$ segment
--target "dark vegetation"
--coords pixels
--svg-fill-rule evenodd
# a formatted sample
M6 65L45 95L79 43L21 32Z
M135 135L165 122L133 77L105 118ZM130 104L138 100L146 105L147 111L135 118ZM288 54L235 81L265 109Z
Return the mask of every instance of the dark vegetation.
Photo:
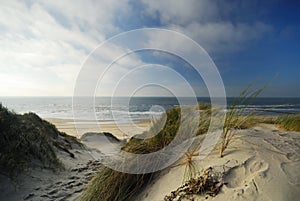
M221 180L222 176L220 172L216 172L213 168L210 167L204 171L202 175L191 179L183 184L183 185L176 190L172 191L170 195L165 196L164 200L166 201L181 200L185 199L186 200L194 200L194 195L203 195L216 196L219 192L221 188L224 184Z
M282 115L280 116L276 119L275 124L277 124L278 127L284 129L288 131L295 131L300 132L300 115L298 114L292 114L290 115Z
M54 170L58 168L63 168L55 153L55 149L58 149L68 153L72 158L75 155L69 151L72 147L72 142L80 146L82 145L75 138L58 131L55 126L46 121L42 120L40 117L33 113L30 113L22 115L15 114L0 104L0 173L11 177L16 175L33 165L37 165Z

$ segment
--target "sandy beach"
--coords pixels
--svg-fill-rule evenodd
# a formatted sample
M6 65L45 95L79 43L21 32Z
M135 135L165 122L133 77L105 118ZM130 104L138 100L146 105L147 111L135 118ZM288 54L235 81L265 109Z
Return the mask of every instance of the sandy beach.
M47 118L46 120L55 125L61 132L65 132L69 135L79 138L85 133L92 132L108 132L121 139L127 138L137 134L141 134L142 132L146 131L150 128L150 124L151 124L150 120L143 120L136 122L134 122L134 125L124 123L120 124L114 124L113 122L109 121L103 121L81 120L76 120L74 123L74 120L70 119L51 118Z
M200 173L204 170L210 167L220 173L222 181L224 184L219 193L216 197L195 195L193 196L194 200L235 200L290 201L299 199L300 193L300 133L283 131L270 124L260 124L250 129L242 130L238 130L232 143L225 152L223 158L218 158L218 150L213 151L203 161L194 156L195 166ZM83 136L81 141L87 146L83 147L73 144L71 151L75 157L71 157L68 153L57 149L56 154L66 169L56 172L34 166L27 170L25 174L20 175L16 181L7 180L6 177L1 176L1 189L2 195L0 200L6 201L23 200L77 200L97 171L101 164L101 157L93 158L91 153L94 152L101 156L101 152L97 148L106 146L101 140L103 136L101 133L91 133ZM181 160L162 171L159 176L142 191L135 200L146 201L161 201L182 185L184 180L184 173L186 167ZM76 130L73 124L68 124L69 120L63 119L47 119L51 122L60 130L68 134L76 136ZM117 136L122 136L117 131L117 127L107 124L103 126L103 131L110 132ZM89 130L89 124L85 124L80 132L85 133L91 132L95 130ZM138 124L145 129L149 126L149 122L142 122ZM112 139L113 143L120 144L114 139ZM198 138L203 138L203 136L198 136Z

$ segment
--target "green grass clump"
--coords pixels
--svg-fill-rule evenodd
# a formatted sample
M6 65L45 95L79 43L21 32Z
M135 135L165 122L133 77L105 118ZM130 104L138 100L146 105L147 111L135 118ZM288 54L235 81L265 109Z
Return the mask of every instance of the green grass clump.
M94 201L98 200L113 201L124 201L129 200L127 201L133 200L137 193L150 182L151 182L153 177L155 173L141 174L129 174L115 171L104 166L102 166L97 173L90 182L86 190L84 191L79 200L82 201Z
M199 110L204 111L211 110L212 106L211 108L211 104L207 103L199 102L198 105Z
M300 132L300 115L298 114L292 114L290 115L280 115L275 122L277 126L288 131L295 131Z
M46 168L54 169L62 166L55 153L54 147L68 151L71 147L70 141L78 143L75 138L67 135L58 131L55 126L43 120L34 113L30 113L22 115L15 114L0 104L0 173L11 177L16 175L33 164L40 165Z
M276 124L277 116L255 116L251 119L253 119L254 123L258 123L271 124Z
M116 171L103 166L99 170L97 174L90 182L87 188L83 193L79 200L82 201L92 201L96 200L115 201L127 201L134 200L134 198L141 189L141 188L145 187L158 172L145 174L129 174L121 172ZM160 121L153 122L154 123L149 131L131 138L124 146L122 149L127 152L138 154L145 154L154 152L159 150L171 142L177 133L180 121L180 108L175 108L166 112L167 117L166 122L163 129L156 135L154 135L160 128ZM127 162L130 163L130 160Z
M162 130L158 131L161 126L159 120L153 124L149 131L145 132L139 136L140 135L137 135L131 138L128 143L126 143L124 147L122 149L125 151L132 153L141 154L145 154L154 152L159 150L166 146L173 140L177 133L180 125L181 115L181 109L178 107L171 109L166 112L166 122ZM147 137L149 136L154 136L152 137Z
M152 126L149 131L143 133L143 134L132 137L129 142L124 145L123 150L133 153L144 154L155 152L163 148L169 144L175 137L178 132L180 126L182 131L192 132L190 130L191 126L193 126L195 122L199 121L199 124L197 128L196 135L199 135L207 133L210 124L211 110L211 106L207 104L198 104L202 106L202 109L200 109L200 119L197 117L181 117L181 107L176 107L167 111L166 112L166 123L160 131L161 125L161 120L156 121ZM192 110L195 108L187 108ZM152 137L147 137L148 136L154 136ZM183 120L180 119L183 118Z
M250 127L251 127L251 123L253 126L253 118L254 114L252 111L251 113L247 112L246 111L247 106L251 104L256 97L262 92L265 87L252 91L250 91L251 87L251 85L249 85L246 89L242 91L238 98L236 98L234 102L229 109L227 113L225 118L225 122L223 127L223 131L221 135L221 139L219 151L219 157L223 157L223 154L232 140L234 136L236 128L237 129L244 129ZM240 105L244 105L241 108Z
M210 124L211 117L213 108L212 108L210 104L204 103L203 104L199 103L200 116L199 127L198 125L197 135L207 134Z
M85 201L101 200L112 201L119 201L134 200L134 196L144 187L150 182L151 178L155 177L159 172L144 174L129 174L115 171L106 167L101 167L97 174L90 182L87 188L83 193L80 200ZM179 127L181 127L182 131L188 131L197 119L182 116L181 112L182 108L176 106L175 108L168 110L163 118L167 118L162 128L161 120L154 121L154 122L150 130L139 135L132 137L122 148L124 151L137 154L148 154L162 149L173 141L179 131ZM210 106L206 105L201 108L201 114L200 123L196 134L199 135L207 132L210 120ZM189 159L186 163L192 165L194 164ZM191 158L188 153L184 156ZM186 108L192 111L194 108ZM179 140L184 140L184 136Z

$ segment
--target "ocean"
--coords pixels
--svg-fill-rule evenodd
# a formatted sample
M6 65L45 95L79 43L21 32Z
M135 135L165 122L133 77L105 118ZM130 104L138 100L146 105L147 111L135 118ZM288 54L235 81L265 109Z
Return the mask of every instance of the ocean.
M177 99L173 97L135 97L131 98L129 104L126 102L127 98L119 97L113 99L113 106L111 102L111 98L107 97L97 97L95 100L95 107L92 105L86 105L83 97L82 100L82 104L77 104L76 106L77 116L82 120L91 120L96 116L97 120L103 120L103 123L109 123L115 121L119 123L126 123L131 119L137 121L154 117L159 117L163 111L179 105ZM52 118L73 119L72 101L72 97L1 97L0 101L4 106L17 113L21 114L29 112L33 112L44 118ZM258 114L265 115L276 115L284 113L291 114L300 114L300 98L256 98L251 104L247 106L247 111L258 111ZM211 101L208 97L199 97L197 101L208 103ZM232 104L235 98L227 98L228 105ZM95 112L88 112L92 110Z

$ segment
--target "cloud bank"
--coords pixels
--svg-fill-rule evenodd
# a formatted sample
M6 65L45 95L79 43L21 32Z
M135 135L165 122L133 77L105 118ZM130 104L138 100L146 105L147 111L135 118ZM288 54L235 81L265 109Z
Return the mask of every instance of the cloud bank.
M154 0L143 0L138 3L128 0L90 1L11 1L1 1L0 6L0 80L1 87L0 92L1 96L68 96L72 95L75 82L82 64L92 50L109 37L122 32L126 29L125 19L136 18L135 22L139 28L143 28L138 24L146 20L153 27L159 27L174 30L187 35L204 47L210 54L221 54L238 51L250 44L266 37L272 32L272 26L256 19L250 20L251 15L246 12L241 20L237 19L240 12L244 12L249 6L253 8L254 3L229 3L225 1L192 0L188 1ZM107 83L116 79L126 65L141 65L148 64L138 54L127 60L123 60L115 70L107 74ZM163 46L174 45L178 48L190 48L173 40L171 44L167 40L157 34L153 39L152 43L159 43ZM105 57L115 56L116 48L111 48L103 50L102 55L103 60L98 62L100 67L106 66ZM108 95L109 88L101 94ZM121 23L124 18L124 24ZM181 82L176 84L180 86Z

